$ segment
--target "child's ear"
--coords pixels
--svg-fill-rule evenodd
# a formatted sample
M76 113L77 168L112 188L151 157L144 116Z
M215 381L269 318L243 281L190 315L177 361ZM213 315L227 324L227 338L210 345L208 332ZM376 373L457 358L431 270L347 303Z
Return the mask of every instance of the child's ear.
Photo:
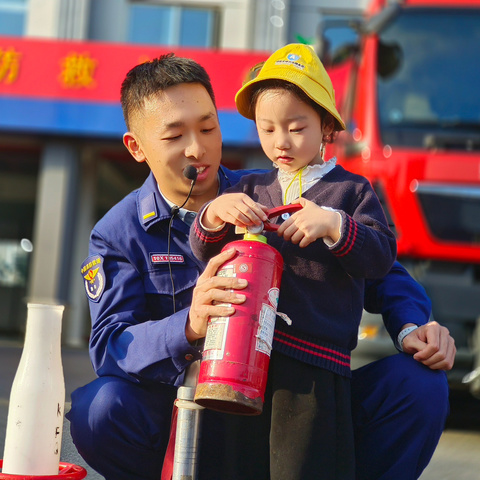
M333 133L335 126L335 120L333 116L329 113L327 113L324 118L322 126L323 130L323 134L326 136L330 135Z

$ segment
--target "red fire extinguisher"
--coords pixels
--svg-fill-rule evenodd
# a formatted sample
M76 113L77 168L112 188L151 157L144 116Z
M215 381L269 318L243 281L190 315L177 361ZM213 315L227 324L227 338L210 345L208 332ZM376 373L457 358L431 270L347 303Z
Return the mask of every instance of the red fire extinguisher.
M248 415L256 415L262 412L275 324L276 313L283 266L283 259L278 251L266 243L266 237L261 234L263 230L274 231L278 229L279 225L267 222L254 232L246 233L243 240L231 242L222 249L224 250L234 247L238 253L219 268L217 275L243 278L248 281L248 287L241 291L248 297L243 304L236 306L236 313L230 317L211 317L208 322L206 338L194 400L199 405L221 412ZM266 213L269 219L285 214L294 212L302 208L300 204L291 204L271 209Z

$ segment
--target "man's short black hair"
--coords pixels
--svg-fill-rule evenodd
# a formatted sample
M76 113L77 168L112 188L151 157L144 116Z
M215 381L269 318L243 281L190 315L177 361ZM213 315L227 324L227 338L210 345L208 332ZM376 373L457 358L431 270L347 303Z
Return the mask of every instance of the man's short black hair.
M127 129L129 129L132 113L140 110L144 105L145 100L158 93L165 90L170 87L185 83L198 83L204 86L211 98L215 107L215 98L210 78L205 69L192 59L182 57L178 57L173 53L169 53L161 56L150 61L137 65L128 72L121 86L121 101L123 113Z

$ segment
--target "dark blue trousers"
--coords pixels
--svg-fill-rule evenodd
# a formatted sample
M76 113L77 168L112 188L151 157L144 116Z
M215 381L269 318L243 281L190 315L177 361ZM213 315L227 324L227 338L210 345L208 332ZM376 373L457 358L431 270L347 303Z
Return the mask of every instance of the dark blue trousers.
M430 461L442 433L449 410L447 381L445 373L428 369L406 354L398 354L375 362L353 372L352 385L352 409L355 434L356 480L416 480ZM70 420L72 437L79 452L89 465L109 480L159 480L167 443L172 407L177 391L168 385L141 386L116 377L101 377L72 393L72 407L66 418ZM249 418L221 414L204 410L201 445L200 480L216 480L211 471L223 472L217 480L234 480L245 478L243 472L233 472L229 464L229 451L233 446L223 433L229 426L229 422L244 423L248 430ZM258 455L269 455L266 450Z

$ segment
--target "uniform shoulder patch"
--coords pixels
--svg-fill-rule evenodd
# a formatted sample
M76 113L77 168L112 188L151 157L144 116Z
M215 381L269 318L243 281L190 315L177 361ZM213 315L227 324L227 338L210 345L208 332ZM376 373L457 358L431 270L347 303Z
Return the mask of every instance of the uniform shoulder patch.
M88 257L83 263L81 267L81 271L87 296L91 301L98 302L101 297L105 287L105 275L103 265L103 257L97 254Z

